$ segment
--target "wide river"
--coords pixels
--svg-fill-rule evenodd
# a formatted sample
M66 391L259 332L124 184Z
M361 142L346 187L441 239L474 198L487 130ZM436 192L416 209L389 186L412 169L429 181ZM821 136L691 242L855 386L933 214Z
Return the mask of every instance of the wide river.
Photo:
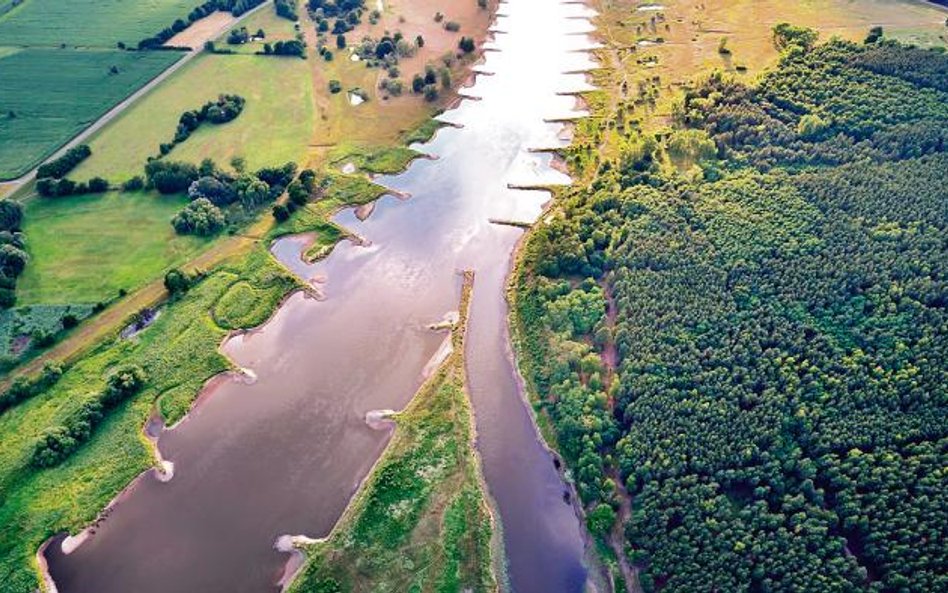
M485 476L502 525L511 587L518 593L579 593L587 584L578 519L563 497L564 483L539 439L515 377L506 328L505 282L520 229L494 224L491 219L532 221L549 195L507 186L569 181L550 167L550 156L529 150L565 144L563 127L551 121L574 115L574 98L564 93L587 88L580 70L590 67L587 7L553 0L512 0L501 5L494 38L475 84L465 92L481 100L466 100L441 118L459 127L443 128L432 142L418 148L436 158L417 160L406 173L379 180L411 198L384 197L364 222L348 210L337 217L340 223L367 240L361 245L344 241L323 261L311 266L300 261L303 238L285 238L272 247L275 255L305 278L313 280L326 297L319 300L297 293L260 329L229 340L222 349L238 364L256 373L255 383L225 377L209 386L192 414L175 429L162 431L158 444L164 458L174 462L174 478L162 483L150 472L129 489L91 537L67 555L57 538L47 550L49 569L60 593L116 593L275 592L289 556L273 547L280 535L326 536L390 439L390 431L372 429L363 421L368 410L404 407L423 380L424 369L444 337L425 328L458 306L461 269L476 270L467 348L467 367Z

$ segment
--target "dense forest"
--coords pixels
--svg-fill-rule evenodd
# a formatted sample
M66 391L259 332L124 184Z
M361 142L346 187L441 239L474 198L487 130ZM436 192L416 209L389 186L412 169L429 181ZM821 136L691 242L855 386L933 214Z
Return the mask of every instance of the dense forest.
M630 131L627 151L601 163L592 181L569 190L555 215L531 234L516 281L516 312L525 372L551 422L595 531L604 532L613 518L624 521L625 549L646 592L948 592L948 55L900 45L873 34L865 45L835 40L819 45L814 32L784 25L774 30L781 62L752 86L716 74L687 92L677 109L675 130L645 139ZM631 500L631 513L622 513L622 499Z

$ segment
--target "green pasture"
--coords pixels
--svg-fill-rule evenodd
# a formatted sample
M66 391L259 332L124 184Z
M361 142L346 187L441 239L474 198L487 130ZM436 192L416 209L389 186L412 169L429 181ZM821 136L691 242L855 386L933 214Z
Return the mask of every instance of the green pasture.
M170 223L171 218L188 200L183 196L162 196L149 192L110 192L106 194L34 199L26 203L25 230L31 260L19 282L17 290L19 304L96 302L116 296L119 289L132 290L159 276L168 268L183 263L201 251L211 240L190 236L176 235Z
M243 157L250 169L300 160L305 154L310 138L314 109L311 69L307 61L296 58L235 55L204 55L197 58L114 120L89 142L93 155L73 172L73 177L80 180L99 175L117 183L141 172L148 157L158 154L159 145L173 138L179 117L185 111L197 108L221 94L237 94L246 98L246 107L237 119L224 125L204 126L164 158L197 162L208 157L225 166L235 156Z

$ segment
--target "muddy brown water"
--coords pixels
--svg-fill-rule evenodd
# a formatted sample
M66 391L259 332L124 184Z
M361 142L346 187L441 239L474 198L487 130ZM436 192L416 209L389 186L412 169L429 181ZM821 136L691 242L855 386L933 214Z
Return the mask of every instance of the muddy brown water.
M541 0L513 0L503 5L496 26L499 31L480 70L486 72L467 93L483 100L464 102L441 118L461 126L445 128L422 150L439 158L417 160L405 174L379 179L382 184L412 196L409 200L384 197L367 220L359 221L350 209L337 220L365 240L360 244L342 242L325 261L311 265L299 259L307 238L287 238L276 243L271 251L302 277L315 282L324 298L293 294L265 326L227 341L222 351L257 377L253 382L236 378L214 381L185 422L161 434L158 444L163 458L174 463L174 478L164 483L149 473L129 489L87 540L67 555L56 538L46 553L50 573L60 593L275 592L289 556L273 548L279 535L326 536L386 445L392 433L368 427L364 415L371 410L404 407L423 380L422 372L444 337L426 328L458 306L461 269L477 270L468 336L467 365L485 477L502 523L510 583L517 593L583 592L587 578L578 519L563 499L564 483L537 435L514 372L506 332L505 280L521 229L489 223L489 219L530 221L549 197L543 192L508 189L508 184L566 183L567 179L551 168L549 156L528 149L563 145L565 136L561 126L546 121L573 115L574 98L560 93L586 88L582 75L564 73L591 66L588 55L578 50L589 47L587 11L582 5Z

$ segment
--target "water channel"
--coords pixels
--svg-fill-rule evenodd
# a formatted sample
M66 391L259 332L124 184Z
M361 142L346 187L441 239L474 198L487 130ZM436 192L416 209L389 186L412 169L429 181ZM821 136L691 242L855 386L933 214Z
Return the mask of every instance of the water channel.
M461 269L476 270L467 349L468 375L486 481L502 524L511 585L517 593L578 593L584 590L588 572L583 563L583 542L575 513L563 500L564 483L539 439L518 385L508 346L504 289L512 254L522 231L490 220L534 221L548 197L544 192L515 190L508 186L567 182L550 164L550 156L530 149L562 145L569 139L557 120L575 115L575 99L567 93L587 88L583 76L574 72L590 67L587 7L547 0L512 0L501 5L494 36L475 84L464 92L473 97L441 117L456 126L442 129L432 142L418 148L436 158L417 160L405 173L378 181L410 198L383 197L364 222L347 210L336 219L365 241L340 243L326 260L310 265L300 259L304 238L281 239L272 252L303 278L314 280L325 299L295 293L262 328L230 339L222 348L238 365L254 371L255 382L230 376L211 382L191 416L174 429L161 432L158 444L163 457L174 463L174 478L165 482L148 473L127 491L90 538L66 555L58 537L45 553L59 593L156 593L210 591L261 593L276 590L289 556L273 547L283 534L326 535L388 442L391 433L365 425L366 411L404 407L423 380L423 371L444 337L425 328L458 306Z

